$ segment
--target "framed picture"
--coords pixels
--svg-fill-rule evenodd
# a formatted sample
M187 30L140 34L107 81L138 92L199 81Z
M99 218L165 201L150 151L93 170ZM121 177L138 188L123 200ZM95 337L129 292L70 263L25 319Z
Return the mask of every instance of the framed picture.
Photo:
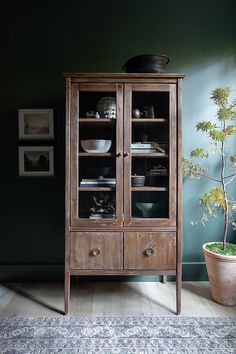
M54 176L54 148L51 146L20 146L19 149L19 176Z
M53 109L18 109L19 123L19 139L31 139L29 140L38 139L54 139L53 114Z

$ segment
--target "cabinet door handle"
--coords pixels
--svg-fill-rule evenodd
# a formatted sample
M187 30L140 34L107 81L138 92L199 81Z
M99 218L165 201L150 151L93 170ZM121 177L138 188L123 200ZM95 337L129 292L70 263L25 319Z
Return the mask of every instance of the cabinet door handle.
M116 152L116 157L120 157L121 155L121 153L119 151L117 154Z
M125 152L124 155L124 157L129 157L130 153L129 152Z
M150 256L154 254L154 249L152 248L146 248L148 249L144 250L143 254L146 256Z
M95 257L100 255L101 254L101 250L98 248L93 248L95 249L91 250L89 254L91 255L89 256Z

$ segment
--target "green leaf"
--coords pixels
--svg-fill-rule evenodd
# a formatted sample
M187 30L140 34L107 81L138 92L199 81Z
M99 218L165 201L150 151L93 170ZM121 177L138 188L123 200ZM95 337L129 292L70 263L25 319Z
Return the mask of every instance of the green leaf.
M235 165L236 163L236 153L234 153L234 154L230 156L231 163L232 161Z
M213 187L208 193L204 193L202 197L200 199L199 197L200 205L205 208L206 212L211 215L218 209L220 208L224 210L225 210L225 203L224 192L222 188L218 187Z
M217 115L219 120L221 121L225 121L232 120L236 118L236 112L233 110L229 108L222 107L218 110Z
M222 107L228 104L228 100L231 93L231 91L230 87L219 87L212 91L210 99L211 98L214 102L215 104Z
M236 133L236 125L229 125L224 131L226 138L230 136L231 136Z
M208 158L208 154L209 153L205 152L204 148L197 148L191 151L191 157L195 157Z
M214 130L209 131L209 136L215 141L224 142L228 136L227 135L224 131L220 131L216 129L212 129Z
M203 122L199 122L196 126L196 127L198 131L200 130L205 132L209 132L211 130L216 128L216 124L215 124L210 121L201 121Z
M191 179L194 178L199 178L205 174L206 170L206 169L202 167L199 163L194 164L187 158L183 157L182 159L183 169L182 168L183 177L190 177Z

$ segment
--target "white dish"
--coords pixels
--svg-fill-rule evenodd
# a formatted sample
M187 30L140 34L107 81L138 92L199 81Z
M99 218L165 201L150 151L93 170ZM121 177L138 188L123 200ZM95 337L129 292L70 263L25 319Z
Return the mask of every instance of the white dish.
M88 140L81 140L81 145L84 151L88 152L89 153L105 153L109 151L111 147L112 141L110 140L95 139L92 139Z
M155 217L159 207L159 203L145 202L136 202L136 207L142 212L142 216L145 218L151 217Z

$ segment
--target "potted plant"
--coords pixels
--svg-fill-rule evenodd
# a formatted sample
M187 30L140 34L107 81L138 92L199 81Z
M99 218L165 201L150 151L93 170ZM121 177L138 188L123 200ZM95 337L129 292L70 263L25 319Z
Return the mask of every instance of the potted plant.
M212 91L210 98L217 107L216 121L199 121L196 126L197 130L205 134L210 140L211 151L207 151L203 147L198 147L191 152L189 158L183 157L183 176L193 178L206 178L212 182L212 187L199 198L200 205L203 209L201 221L204 225L210 216L217 216L223 213L222 238L222 242L209 242L203 245L203 250L205 258L212 296L215 301L221 304L231 306L236 305L236 245L227 243L227 238L230 226L236 231L236 199L233 197L236 193L236 150L235 146L236 128L235 122L236 118L236 100L231 101L231 89L228 87L219 87ZM214 169L216 175L211 175L207 169L197 161L193 163L192 160L198 158L207 160L211 157L213 152L218 154L219 158ZM229 147L229 152L225 146Z

